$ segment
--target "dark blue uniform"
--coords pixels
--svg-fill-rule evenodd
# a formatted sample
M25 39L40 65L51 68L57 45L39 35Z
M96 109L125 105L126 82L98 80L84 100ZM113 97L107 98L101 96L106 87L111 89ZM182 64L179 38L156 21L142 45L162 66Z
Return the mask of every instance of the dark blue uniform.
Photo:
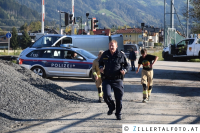
M136 56L134 51L130 51L129 58L131 61L132 72L133 71L135 71L135 65L134 61L136 60Z
M106 50L102 55L99 61L99 66L100 68L104 67L104 73L102 76L103 83L102 84L104 96L104 99L107 104L109 108L109 111L111 111L115 110L115 104L111 96L111 88L113 89L115 97L116 103L116 112L115 114L116 116L121 115L122 103L122 98L124 91L123 80L123 76L120 71L121 70L127 71L128 69L128 64L126 60L125 55L121 52L117 50L116 51L113 55L110 52L110 50Z

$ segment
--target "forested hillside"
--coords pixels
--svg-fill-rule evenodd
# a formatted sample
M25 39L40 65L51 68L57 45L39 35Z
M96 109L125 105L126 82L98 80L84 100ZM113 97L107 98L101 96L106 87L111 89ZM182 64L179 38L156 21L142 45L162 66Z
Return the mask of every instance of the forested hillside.
M24 5L20 5L20 4L13 0L0 0L0 26L21 26L26 22L30 22L35 20L35 21L40 19L38 12L31 9Z
M140 3L136 0L131 0L126 1L122 0L75 0L75 16L82 16L83 18L83 22L87 20L85 14L86 12L90 13L90 17L95 17L100 21L99 26L102 27L110 27L113 25L126 25L135 26L142 22L145 22L149 24L156 24L154 25L161 23L163 19L162 18L164 17L161 17L163 12L152 10L151 7L147 7L141 3ZM71 12L71 0L59 0L55 2L54 0L45 0L45 11L47 16L52 18L48 20L50 21L54 20L58 22L59 18L59 14L57 11L59 10L67 12ZM22 4L24 4L31 8L36 10L41 13L41 0L15 0Z
M143 22L148 25L152 25L156 27L160 27L163 26L164 14L164 8L163 4L164 0L74 0L75 4L75 17L82 16L83 20L83 23L86 22L86 13L90 13L89 18L95 17L99 20L98 24L100 28L110 28L114 25L119 26L128 25L132 27L135 26L139 26ZM29 22L36 20L40 21L41 7L41 0L0 0L0 8L1 12L0 21L0 25L16 25L20 26L24 24L24 22L29 20ZM52 22L50 26L55 26L55 23L59 24L59 10L70 13L72 9L71 0L45 0L45 13L46 15L45 22ZM181 11L185 5L185 0L175 1L176 12L177 11L179 15L183 15ZM167 7L167 11L169 11L169 0L165 0L168 2ZM184 17L180 16L181 21L185 21ZM176 20L176 24L178 25L178 21ZM11 3L10 5L7 3Z

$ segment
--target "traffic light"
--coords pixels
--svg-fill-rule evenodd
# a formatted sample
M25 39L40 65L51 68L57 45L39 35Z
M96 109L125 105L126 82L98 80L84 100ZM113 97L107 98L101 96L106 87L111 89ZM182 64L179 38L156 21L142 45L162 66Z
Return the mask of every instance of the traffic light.
M96 23L99 21L95 19L97 18L92 18L91 21L91 31L96 31L96 27L98 27L98 25Z
M73 20L73 14L71 14L65 13L65 26L69 26L67 25L72 24Z

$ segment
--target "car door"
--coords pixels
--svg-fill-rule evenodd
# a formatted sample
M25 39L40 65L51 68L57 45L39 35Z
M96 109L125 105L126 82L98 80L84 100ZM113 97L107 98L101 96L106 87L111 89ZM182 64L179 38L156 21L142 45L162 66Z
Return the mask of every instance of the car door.
M84 57L79 54L73 51L69 50L65 50L64 53L64 57L65 57L63 61L64 65L64 72L63 70L64 76L68 76L83 77L87 76L88 65L87 61ZM76 58L72 58L72 57L74 53L78 54L77 55Z
M195 44L194 39L188 39L187 42L188 43L187 50L187 56L194 56L195 46Z
M41 60L44 64L45 69L48 75L61 76L63 76L63 60L61 56L61 50L49 49L47 49L43 51L42 60Z

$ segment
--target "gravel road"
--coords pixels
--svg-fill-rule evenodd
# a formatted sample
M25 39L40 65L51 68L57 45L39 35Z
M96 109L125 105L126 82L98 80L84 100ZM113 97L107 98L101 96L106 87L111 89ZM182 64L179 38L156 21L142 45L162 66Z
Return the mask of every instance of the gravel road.
M116 120L115 115L107 116L108 109L106 104L97 102L98 98L97 90L94 84L90 79L84 78L59 78L55 77L50 80L41 78L30 71L17 66L12 66L11 64L0 61L0 74L4 76L0 80L0 128L5 132L10 131L24 133L37 133L72 132L122 132L122 124L200 124L200 63L182 62L174 62L158 61L154 67L154 85L151 100L147 103L142 103L142 87L140 83L141 71L137 74L131 71L127 73L124 80L125 92L123 99L122 120ZM10 82L9 79L13 79Z

